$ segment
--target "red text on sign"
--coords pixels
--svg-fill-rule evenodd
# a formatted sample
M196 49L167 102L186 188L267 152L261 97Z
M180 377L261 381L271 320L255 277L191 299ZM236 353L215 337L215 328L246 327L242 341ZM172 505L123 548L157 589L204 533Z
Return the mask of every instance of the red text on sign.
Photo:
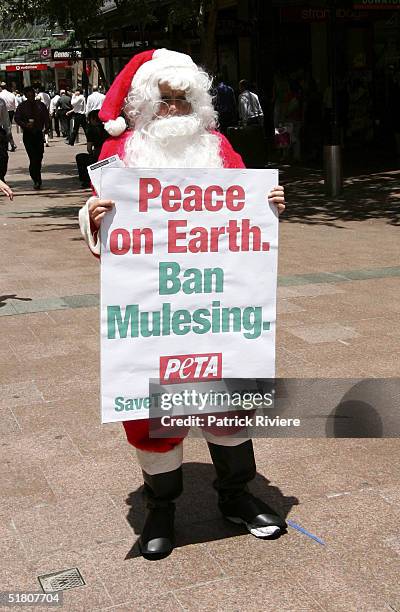
M229 186L225 191L220 185L210 185L204 189L197 185L187 185L182 192L181 188L175 185L168 185L162 188L160 181L155 178L140 178L139 183L139 212L148 212L149 203L160 203L163 210L167 212L176 212L181 209L187 212L200 211L206 210L212 212L220 211L224 206L229 210L235 212L242 210L245 204L245 190L239 185L235 185Z

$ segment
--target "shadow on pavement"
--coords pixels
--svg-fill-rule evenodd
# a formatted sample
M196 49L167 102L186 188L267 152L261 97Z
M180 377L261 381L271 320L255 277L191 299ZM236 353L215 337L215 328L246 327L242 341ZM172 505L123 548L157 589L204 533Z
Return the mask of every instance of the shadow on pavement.
M233 525L220 515L217 505L217 495L212 486L215 475L214 467L210 464L198 463L188 463L183 465L184 490L176 503L176 546L179 547L223 539L246 534L252 537L244 526ZM250 487L252 493L259 497L278 512L281 516L286 517L293 506L298 504L299 500L295 497L285 497L278 487L269 486L269 482L265 477L258 473ZM126 502L130 507L127 518L135 534L140 534L144 523L145 513L145 502L141 487L128 495ZM134 558L141 555L137 542L135 543L127 554L126 559Z
M392 225L400 225L400 192L399 185L400 171L396 170L347 177L344 181L342 194L334 199L325 195L322 171L313 169L297 168L286 166L280 169L281 176L280 181L285 187L285 196L289 206L282 217L283 221L313 225L325 225L345 229L344 222L353 221L364 221L370 219L381 219Z
M33 233L39 233L47 231L69 229L79 229L78 215L81 205L74 204L69 206L63 206L47 207L41 210L25 211L14 211L8 217L12 219L33 219L37 220L48 219L64 219L74 221L74 223L37 223L42 229L30 229L29 231Z

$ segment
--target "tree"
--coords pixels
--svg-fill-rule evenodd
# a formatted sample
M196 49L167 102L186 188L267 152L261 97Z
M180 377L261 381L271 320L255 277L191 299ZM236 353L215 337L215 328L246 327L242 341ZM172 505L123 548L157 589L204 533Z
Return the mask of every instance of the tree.
M140 32L141 42L144 43L146 35L146 30L149 25L157 21L157 18L155 14L156 10L156 4L154 0L114 0L117 11L121 18L126 18L129 14Z
M96 29L96 25L100 24L101 8L104 0L70 0L63 2L56 0L2 0L2 12L0 16L3 26L11 22L11 15L14 23L47 23L51 29L58 26L66 30L70 29L74 30L76 39L80 44L82 50L89 49L97 65L101 79L107 86L107 80L103 68L95 50L90 43L89 37ZM83 72L87 84L86 63L84 59Z
M172 0L168 3L169 7L169 13L168 24L171 31L175 32L177 27L180 30L190 28L196 32L200 40L200 61L210 71L215 71L216 65L216 27L218 12L218 0L188 0L184 3L180 0Z

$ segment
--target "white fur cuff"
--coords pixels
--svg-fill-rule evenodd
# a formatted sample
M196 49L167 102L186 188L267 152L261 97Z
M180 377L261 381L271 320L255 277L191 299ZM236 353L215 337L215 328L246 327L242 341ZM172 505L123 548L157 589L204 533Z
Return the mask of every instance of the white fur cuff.
M170 472L176 470L182 465L183 457L183 444L181 443L172 448L170 451L162 452L156 452L144 451L140 449L136 449L137 458L142 469L148 474L152 475Z
M126 123L123 117L122 118L121 116L116 119L107 121L104 125L105 129L111 136L116 137L122 134L126 129Z
M93 236L90 225L89 206L91 203L98 196L91 196L87 201L85 205L80 209L79 214L79 223L81 232L91 251L96 255L100 255L101 251L101 247L100 242L99 233L97 233L96 238Z

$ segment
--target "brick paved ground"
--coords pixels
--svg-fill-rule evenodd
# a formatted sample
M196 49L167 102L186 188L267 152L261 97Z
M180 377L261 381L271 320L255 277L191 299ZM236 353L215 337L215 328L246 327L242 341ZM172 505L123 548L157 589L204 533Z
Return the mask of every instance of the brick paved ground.
M135 543L141 525L140 472L119 424L99 425L98 334L98 262L91 257L78 231L77 212L88 193L79 190L72 159L84 146L71 147L56 139L47 150L43 192L33 192L26 170L26 157L17 136L18 151L10 156L9 181L17 193L13 203L0 199L1 288L0 305L0 457L0 488L2 499L0 518L1 590L39 590L38 575L78 567L87 585L64 592L64 609L171 610L344 610L400 610L400 541L397 521L400 517L399 446L397 439L317 439L255 440L259 472L253 489L287 514L288 518L325 541L323 546L292 527L283 538L263 542L226 525L218 515L211 485L213 471L203 440L188 439L185 450L185 492L178 504L178 547L169 558L154 564L139 557ZM281 376L356 378L399 376L400 311L399 171L347 177L345 196L333 201L324 200L320 174L313 170L282 168L282 182L286 185L289 210L280 227L278 371ZM339 384L323 406L332 410L344 394ZM393 383L388 392L388 404L397 408L400 391ZM380 425L384 434L396 429L392 414ZM366 403L376 388L365 383ZM349 382L346 397L353 397Z

